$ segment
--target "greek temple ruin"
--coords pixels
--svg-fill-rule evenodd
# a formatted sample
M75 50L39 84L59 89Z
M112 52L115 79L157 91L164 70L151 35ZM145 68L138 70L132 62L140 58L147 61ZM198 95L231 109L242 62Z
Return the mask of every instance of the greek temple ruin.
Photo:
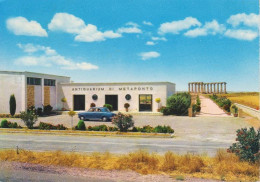
M192 82L188 83L188 91L191 93L204 93L206 94L211 93L218 94L222 93L226 93L226 84L228 83L224 82L217 82L211 83L195 82Z

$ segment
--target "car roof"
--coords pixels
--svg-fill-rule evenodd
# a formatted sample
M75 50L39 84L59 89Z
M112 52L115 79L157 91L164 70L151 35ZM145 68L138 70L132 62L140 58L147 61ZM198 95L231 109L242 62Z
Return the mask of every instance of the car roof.
M96 108L103 109L107 107L90 107L92 108Z

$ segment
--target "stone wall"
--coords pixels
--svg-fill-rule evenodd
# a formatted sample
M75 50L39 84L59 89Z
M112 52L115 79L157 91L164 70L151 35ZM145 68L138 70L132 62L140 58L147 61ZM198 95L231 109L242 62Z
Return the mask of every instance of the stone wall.
M35 105L35 90L33 85L27 85L27 108L28 108Z
M260 121L260 111L246 106L244 105L235 103L235 104L238 108L244 110L242 111L250 115L259 119Z

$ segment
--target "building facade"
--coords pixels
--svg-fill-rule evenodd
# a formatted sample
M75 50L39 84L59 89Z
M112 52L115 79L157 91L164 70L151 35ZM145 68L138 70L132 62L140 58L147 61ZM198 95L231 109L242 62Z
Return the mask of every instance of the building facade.
M131 112L157 112L158 107L167 105L166 104L167 97L175 93L175 84L168 82L140 82L132 83L134 82L126 83L71 83L70 78L62 76L44 74L28 72L22 72L0 71L0 96L1 102L0 109L0 113L9 113L9 99L11 94L15 94L17 106L16 113L18 113L25 110L31 106L35 106L36 108L51 105L56 110L61 110L63 107L68 110L83 111L90 109L91 104L96 106L101 107L105 104L109 104L112 105L115 111L123 111L125 110L124 106L127 102L130 106L128 110ZM155 101L156 98L160 98L161 102L159 106ZM62 98L66 98L67 102L63 103L61 102Z

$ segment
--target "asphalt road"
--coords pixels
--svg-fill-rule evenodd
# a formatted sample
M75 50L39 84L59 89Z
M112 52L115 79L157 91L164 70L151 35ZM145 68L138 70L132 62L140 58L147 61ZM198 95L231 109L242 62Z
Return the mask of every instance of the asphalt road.
M191 139L178 137L174 138L141 138L119 137L111 137L77 136L65 136L49 135L15 134L8 134L0 133L0 148L10 148L15 149L17 145L20 148L28 150L40 150L38 151L51 150L71 151L80 152L104 152L108 151L112 153L126 153L142 149L146 150L150 152L155 152L163 154L168 151L171 151L176 153L183 154L188 152L193 153L200 153L198 154L206 153L211 156L215 155L217 149L222 148L226 148L230 146L233 141L231 140L221 141L213 139L203 138L197 138Z

